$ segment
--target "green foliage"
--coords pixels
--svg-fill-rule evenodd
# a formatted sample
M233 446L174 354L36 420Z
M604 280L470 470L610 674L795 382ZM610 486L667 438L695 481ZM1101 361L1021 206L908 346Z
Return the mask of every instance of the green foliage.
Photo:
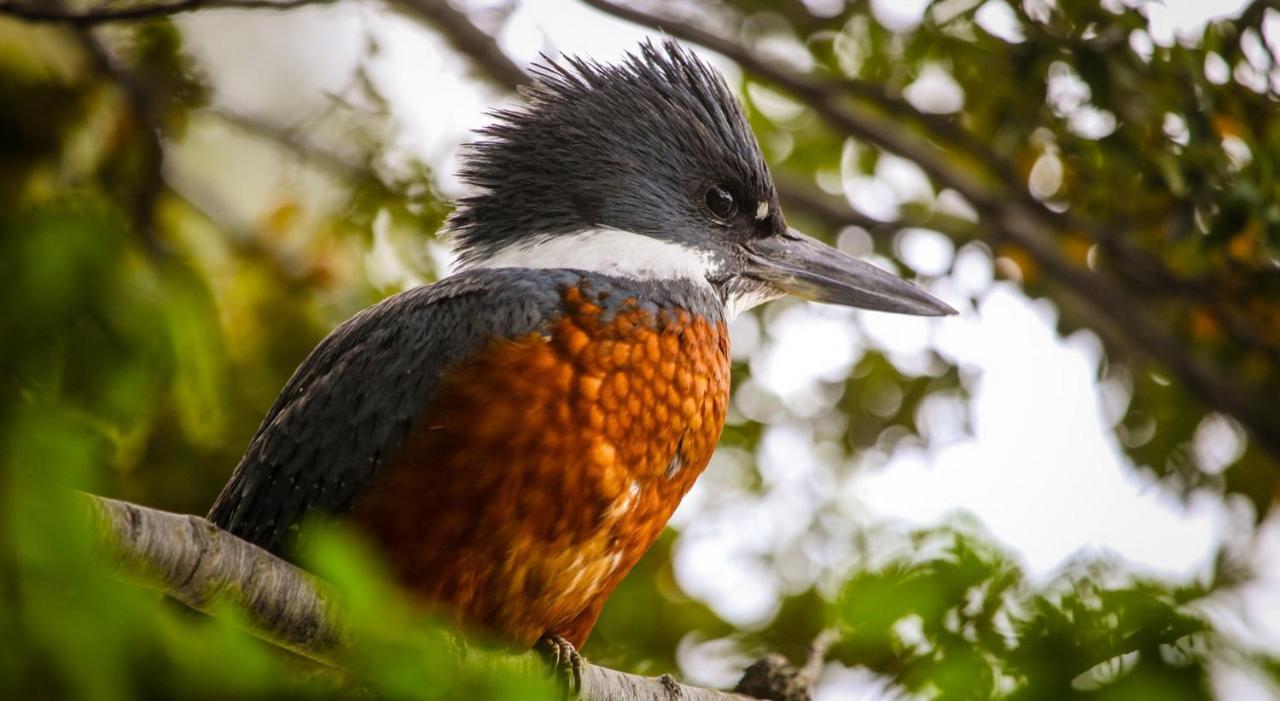
M1209 23L1200 34L1163 46L1152 42L1140 3L1101 3L1091 0L1037 4L951 0L931 3L920 24L904 32L877 22L867 3L851 2L829 18L759 2L730 2L744 13L743 30L750 40L801 39L822 79L848 82L850 104L886 118L911 137L937 146L938 153L1006 201L1045 202L1058 212L1056 254L1067 263L1108 276L1196 362L1207 362L1265 417L1280 391L1280 277L1275 270L1280 251L1280 129L1277 125L1276 58L1261 35L1268 2L1253 2L1239 19ZM1003 261L998 270L1018 281L1029 294L1058 300L1064 334L1086 326L1099 332L1108 346L1108 375L1134 387L1125 423L1147 425L1122 441L1134 461L1188 491L1206 486L1221 490L1223 481L1189 463L1190 444L1205 412L1204 398L1152 363L1142 344L1080 305L1075 292L1019 243L982 224L987 241ZM770 119L759 113L752 120L764 142L789 144L772 162L782 174L813 183L815 172L873 173L882 152L850 138L857 157L843 164L838 136L818 119ZM1276 492L1275 455L1260 455L1256 445L1227 470L1226 488L1249 497L1262 517ZM942 69L963 91L963 105L956 112L920 113L905 99L922 73ZM960 244L975 233L942 215L934 198L904 202L903 217L910 225L938 228ZM975 17L987 3L1010 7L1018 42L990 34ZM888 236L875 230L877 249L890 255ZM1058 178L1036 174L1036 164L1061 169ZM1268 423L1254 432L1276 433L1277 426Z
M428 165L388 158L395 122L364 67L303 129L278 128L209 109L218 88L167 20L125 25L93 34L0 20L0 508L0 695L6 698L551 698L553 690L522 668L506 669L481 650L460 665L437 624L418 615L359 542L338 530L316 538L305 562L341 592L356 643L343 673L292 657L236 631L237 612L206 618L113 579L69 490L82 489L183 512L204 512L288 375L330 327L385 295L440 274L425 252L448 209ZM1070 263L1111 275L1195 360L1223 372L1249 396L1275 397L1279 391L1280 130L1274 89L1244 85L1254 66L1242 47L1257 39L1260 14L1210 25L1194 40L1138 51L1146 21L1132 8L1113 12L1087 0L1060 1L1042 18L1011 2L1023 40L1008 43L973 21L980 2L935 2L920 26L901 33L879 24L866 2L848 2L835 17L812 16L802 3L725 2L747 42L788 37L808 51L819 76L848 86L848 100L939 148L956 166L1011 198L1025 198L1037 162L1056 160L1063 175L1041 198L1083 224L1050 243ZM858 525L853 569L825 573L803 591L787 591L773 617L748 629L738 628L681 590L671 564L676 534L665 535L614 595L586 651L596 662L649 674L680 671L682 646L717 640L745 655L776 649L798 659L818 632L833 625L844 631L832 661L873 674L888 688L930 698L1206 698L1211 666L1231 658L1280 681L1280 662L1245 654L1201 612L1201 604L1246 579L1225 554L1209 581L1180 587L1138 578L1118 563L1085 562L1048 582L1030 582L1016 561L967 527L942 528L898 538ZM1117 438L1134 462L1181 490L1245 495L1263 516L1276 492L1275 459L1253 444L1220 475L1193 458L1192 438L1211 407L1088 311L1024 250L930 200L903 203L903 223L931 227L1000 261L995 269L1033 295L1059 301L1062 332L1094 327L1108 344L1103 378L1129 390ZM840 459L934 441L921 417L932 400L965 409L967 373L931 353L924 370L897 366L892 353L870 344L849 379L823 384L823 415L795 417L766 395L776 420L819 424ZM807 187L874 171L885 154L837 133L776 90L745 78L749 117L780 177ZM923 115L903 108L902 96L927 68L941 66L966 96L959 112ZM1085 104L1110 130L1087 128L1049 97L1051 77L1066 75L1088 87ZM721 445L749 458L757 453L769 425L735 415ZM845 223L801 209L792 218L833 241ZM875 252L895 260L895 227L871 228ZM742 476L742 498L757 498L768 486L750 463ZM1219 81L1205 72L1216 56L1244 77ZM217 198L243 180L268 183L249 196ZM849 521L831 498L814 522ZM196 162L200 184L175 175L175 162ZM368 262L381 254L406 263L390 271ZM750 364L736 363L735 387L750 384Z
M908 689L950 699L1009 697L1021 699L1070 698L1203 698L1208 692L1204 670L1191 650L1196 635L1204 633L1206 622L1184 609L1186 602L1203 596L1201 591L1170 591L1156 583L1130 580L1101 566L1069 574L1040 588L1031 587L1008 558L962 532L940 531L914 535L912 545L919 554L905 555L878 569L858 572L845 583L839 602L839 619L850 631L836 652L836 658L894 676Z

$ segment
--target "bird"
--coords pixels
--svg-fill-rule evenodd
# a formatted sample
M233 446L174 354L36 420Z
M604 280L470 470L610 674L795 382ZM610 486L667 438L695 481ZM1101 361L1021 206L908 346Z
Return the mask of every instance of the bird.
M669 39L644 42L612 64L574 56L540 61L520 105L497 110L462 154L459 176L469 188L443 225L456 254L456 269L437 281L391 296L342 323L317 345L282 388L208 516L216 526L287 558L299 542L302 521L318 515L343 520L367 539L415 601L464 628L524 650L551 642L573 652L585 643L609 595L657 538L712 456L729 411L731 361L728 325L738 314L784 295L868 310L927 316L954 314L953 308L902 278L833 248L787 225L768 165L738 101L719 72L691 51Z

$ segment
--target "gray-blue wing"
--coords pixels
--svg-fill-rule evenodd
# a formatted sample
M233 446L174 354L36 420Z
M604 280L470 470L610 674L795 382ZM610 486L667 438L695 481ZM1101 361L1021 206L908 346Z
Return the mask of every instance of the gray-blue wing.
M543 329L559 308L559 288L576 276L565 272L506 269L464 273L396 295L356 315L329 334L297 369L269 411L235 471L211 509L209 520L238 536L278 553L287 532L312 511L342 512L394 452L416 418L428 403L444 370L495 337L512 337Z

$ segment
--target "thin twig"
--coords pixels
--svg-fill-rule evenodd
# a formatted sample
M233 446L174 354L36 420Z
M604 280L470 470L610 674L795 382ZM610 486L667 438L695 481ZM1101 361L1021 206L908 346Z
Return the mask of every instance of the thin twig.
M0 15L6 15L33 23L56 23L84 27L116 22L132 21L170 16L204 9L241 9L286 10L308 5L328 4L336 0L180 0L168 3L146 4L122 7L95 7L83 10L71 10L11 0L0 0Z
M483 76L491 82L512 91L529 82L529 75L505 54L490 35L478 26L463 12L455 8L445 0L397 0L393 6L435 27L456 51L471 59L481 70Z
M913 228L931 229L945 234L954 241L960 242L976 238L975 224L955 216L934 212L925 217L910 217L904 216L892 221L882 220L863 214L852 208L847 201L830 195L787 176L777 175L774 181L786 213L798 212L810 216L832 230L848 226L860 227L869 233L878 243L888 244L893 236L904 229Z
M163 118L156 98L137 77L134 73L120 63L91 30L83 29L73 32L98 73L117 85L122 94L130 116L137 126L141 139L139 148L142 161L131 209L136 229L148 253L154 256L163 255L166 251L157 233L155 213L156 204L164 187L165 152L162 139L164 129Z
M827 628L820 632L810 644L806 661L800 669L801 678L812 688L817 682L825 665L827 656L832 646L841 639L840 631L836 628Z
M294 129L254 116L225 109L212 109L207 113L246 133L276 144L300 159L310 162L342 180L355 180L374 177L372 170L367 164L334 151L326 149L311 141Z

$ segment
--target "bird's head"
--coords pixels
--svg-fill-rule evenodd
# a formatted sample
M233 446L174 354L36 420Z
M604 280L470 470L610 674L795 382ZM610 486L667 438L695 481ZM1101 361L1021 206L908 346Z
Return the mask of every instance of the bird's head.
M825 245L786 226L769 170L740 106L717 72L670 40L659 47L647 42L617 66L572 59L539 67L525 107L496 112L496 122L480 131L483 138L471 146L460 174L477 192L461 200L450 221L461 268L513 267L582 269L647 280L686 279L712 286L731 316L756 304L788 294L812 300L875 310L933 316L955 313L949 306L904 280Z

